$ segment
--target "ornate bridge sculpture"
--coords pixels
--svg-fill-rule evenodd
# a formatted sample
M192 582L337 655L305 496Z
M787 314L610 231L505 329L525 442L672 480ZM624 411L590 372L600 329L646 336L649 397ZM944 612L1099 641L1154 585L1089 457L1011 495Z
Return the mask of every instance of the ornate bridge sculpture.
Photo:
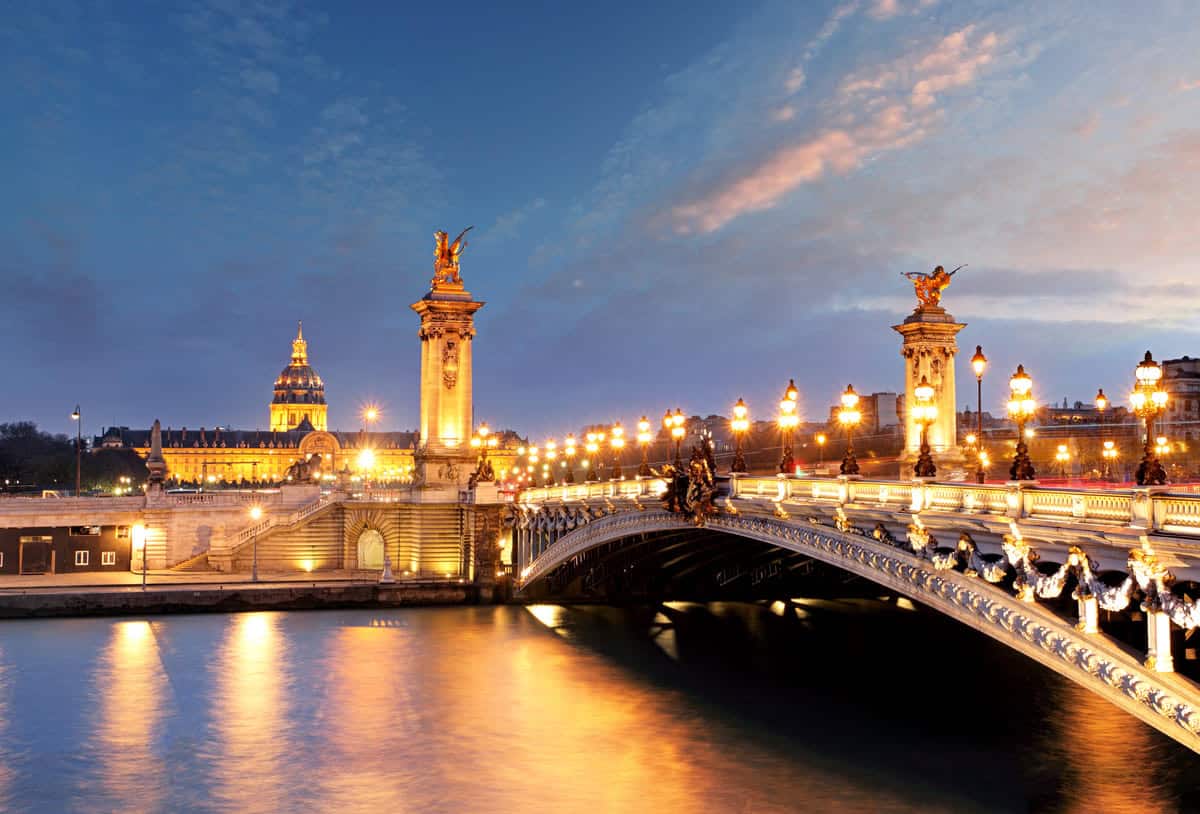
M827 479L741 477L727 481L717 499L718 513L700 515L663 508L668 482L648 479L526 490L512 512L514 565L520 591L528 597L562 592L571 574L578 590L619 551L640 551L621 561L622 575L643 568L700 570L704 561L713 587L754 575L734 568L714 569L740 547L837 567L939 611L998 640L1102 696L1200 753L1200 686L1174 672L1172 640L1200 625L1200 607L1182 589L1200 578L1200 496L1160 494L1147 489L1118 493L1006 486ZM1102 614L1107 628L1133 630L1141 614L1146 618L1145 648L1136 648L1101 630ZM678 553L682 534L705 546L703 556Z

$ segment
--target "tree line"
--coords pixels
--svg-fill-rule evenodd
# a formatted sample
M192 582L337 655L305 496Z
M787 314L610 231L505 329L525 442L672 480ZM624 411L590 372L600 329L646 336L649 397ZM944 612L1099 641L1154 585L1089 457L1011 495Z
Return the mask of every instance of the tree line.
M53 434L40 431L34 422L0 423L0 489L9 492L38 492L42 489L74 490L76 467L75 439L63 434ZM132 486L137 489L149 476L144 461L131 449L104 449L91 453L85 440L81 462L81 482L83 490L108 490L121 483L121 477L128 477Z

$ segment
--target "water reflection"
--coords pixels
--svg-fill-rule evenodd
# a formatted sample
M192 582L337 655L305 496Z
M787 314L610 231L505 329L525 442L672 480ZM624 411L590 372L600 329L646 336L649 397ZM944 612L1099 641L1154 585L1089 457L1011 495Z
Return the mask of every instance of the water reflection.
M206 761L214 779L213 800L215 809L245 812L276 812L286 807L287 784L284 769L289 750L290 719L292 700L288 691L288 664L280 627L281 613L256 612L216 618L227 620L226 639L212 668L210 678L214 685L210 716L213 736L207 747Z
M93 675L90 699L98 714L89 737L89 753L94 759L95 777L76 793L91 805L119 807L121 802L134 794L142 811L160 810L165 801L168 780L160 768L160 742L166 711L171 703L170 686L159 655L151 623L143 620L113 622L108 644Z
M1152 729L1123 714L1113 715L1114 708L1103 699L1084 690L1068 691L1054 694L1053 705L1046 712L1047 727L1040 744L1046 768L1052 767L1057 783L1051 798L1045 801L1048 808L1073 814L1093 814L1096 800L1105 800L1104 811L1110 814L1140 814L1146 811L1177 811L1182 809L1173 774L1192 768L1188 764L1172 765L1168 744Z
M869 600L790 599L760 605L671 603L641 608L559 606L266 613L163 618L152 623L85 620L6 627L0 655L0 811L403 812L521 811L592 812L1022 811L1196 810L1195 756L1131 717L1011 651L936 615ZM86 702L71 703L81 674L94 688Z

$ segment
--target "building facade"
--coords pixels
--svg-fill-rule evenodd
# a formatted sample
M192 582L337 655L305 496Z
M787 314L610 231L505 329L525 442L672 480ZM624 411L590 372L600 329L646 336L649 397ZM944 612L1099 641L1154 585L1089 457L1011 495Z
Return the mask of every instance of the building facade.
M327 405L323 380L309 363L307 343L300 328L292 344L291 360L275 381L268 414L270 430L241 430L222 427L192 429L167 427L162 432L163 451L170 486L270 485L286 481L289 467L319 454L321 478L330 482L340 477L385 484L404 484L413 482L419 436L417 432L336 431L327 429ZM111 449L131 448L144 458L150 454L151 430L112 426L92 442L97 455ZM497 473L511 466L515 457L515 435L501 432L501 446L488 452Z

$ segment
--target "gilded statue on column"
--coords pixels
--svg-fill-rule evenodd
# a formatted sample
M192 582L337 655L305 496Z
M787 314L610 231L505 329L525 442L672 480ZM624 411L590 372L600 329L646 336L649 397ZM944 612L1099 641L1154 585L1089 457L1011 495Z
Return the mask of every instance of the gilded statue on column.
M941 292L949 286L953 275L964 266L959 266L948 274L940 264L931 274L916 272L901 273L913 283L915 291L920 307L939 307Z
M430 286L434 289L449 286L459 288L463 286L459 270L460 257L467 244L464 237L473 227L469 227L461 232L453 241L449 241L447 232L439 230L435 232L435 273Z

